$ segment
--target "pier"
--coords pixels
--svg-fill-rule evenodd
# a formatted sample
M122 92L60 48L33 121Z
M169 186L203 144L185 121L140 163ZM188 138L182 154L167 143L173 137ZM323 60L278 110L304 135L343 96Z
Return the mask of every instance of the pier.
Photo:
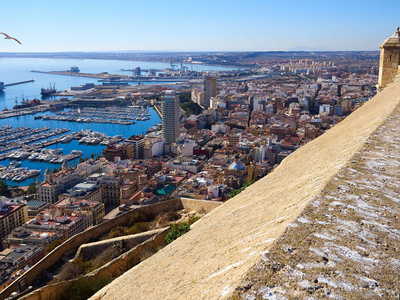
M154 110L155 109L157 113L160 117L162 120L162 109L159 105L155 104L154 106Z
M3 86L7 87L17 85L28 83L33 82L35 81L32 79L30 80L23 81L12 83L6 84Z

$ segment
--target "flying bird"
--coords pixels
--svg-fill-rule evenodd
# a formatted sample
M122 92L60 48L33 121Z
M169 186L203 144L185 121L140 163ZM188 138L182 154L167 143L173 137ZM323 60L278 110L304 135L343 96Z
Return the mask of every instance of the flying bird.
M22 43L20 42L15 38L11 37L7 34L2 32L0 32L0 34L2 34L6 37L3 39L10 39L14 40L20 44Z

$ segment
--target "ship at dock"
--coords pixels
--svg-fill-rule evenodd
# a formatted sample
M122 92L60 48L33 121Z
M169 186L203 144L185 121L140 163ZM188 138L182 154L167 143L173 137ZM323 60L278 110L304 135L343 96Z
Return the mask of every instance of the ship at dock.
M4 82L0 82L0 93L4 88L5 87Z
M50 96L56 93L57 91L55 87L55 85L54 83L52 87L50 83L50 87L46 89L45 88L41 88L41 95L44 96Z

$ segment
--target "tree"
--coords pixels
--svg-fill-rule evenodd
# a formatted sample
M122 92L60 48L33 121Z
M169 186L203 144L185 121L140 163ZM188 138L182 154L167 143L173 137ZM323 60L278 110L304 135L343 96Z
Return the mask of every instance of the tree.
M180 106L185 112L187 114L193 114L197 115L202 113L203 109L197 103L191 102L184 102L186 103L181 103Z
M190 92L186 92L180 95L179 96L179 101L182 105L182 103L190 102L191 100L191 94Z
M21 188L18 186L13 186L11 187L12 195L13 197L17 197L21 196L25 194L25 191Z
M34 182L30 184L27 190L27 195L36 195L37 193L36 182L35 184Z
M242 188L238 189L232 189L229 195L230 198L232 198L240 193L247 187L254 183L254 181L249 181L249 182L244 184Z
M79 163L83 163L85 160L81 157L79 157Z
M9 188L8 184L4 181L0 181L0 196L4 196L10 198L12 195L11 190Z

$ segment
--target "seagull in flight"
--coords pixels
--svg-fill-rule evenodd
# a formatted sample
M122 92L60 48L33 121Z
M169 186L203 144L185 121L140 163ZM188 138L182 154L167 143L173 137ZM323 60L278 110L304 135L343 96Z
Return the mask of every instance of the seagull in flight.
M3 39L10 39L14 40L20 44L22 44L15 38L11 37L7 34L2 32L0 32L0 34L2 34L6 37Z

